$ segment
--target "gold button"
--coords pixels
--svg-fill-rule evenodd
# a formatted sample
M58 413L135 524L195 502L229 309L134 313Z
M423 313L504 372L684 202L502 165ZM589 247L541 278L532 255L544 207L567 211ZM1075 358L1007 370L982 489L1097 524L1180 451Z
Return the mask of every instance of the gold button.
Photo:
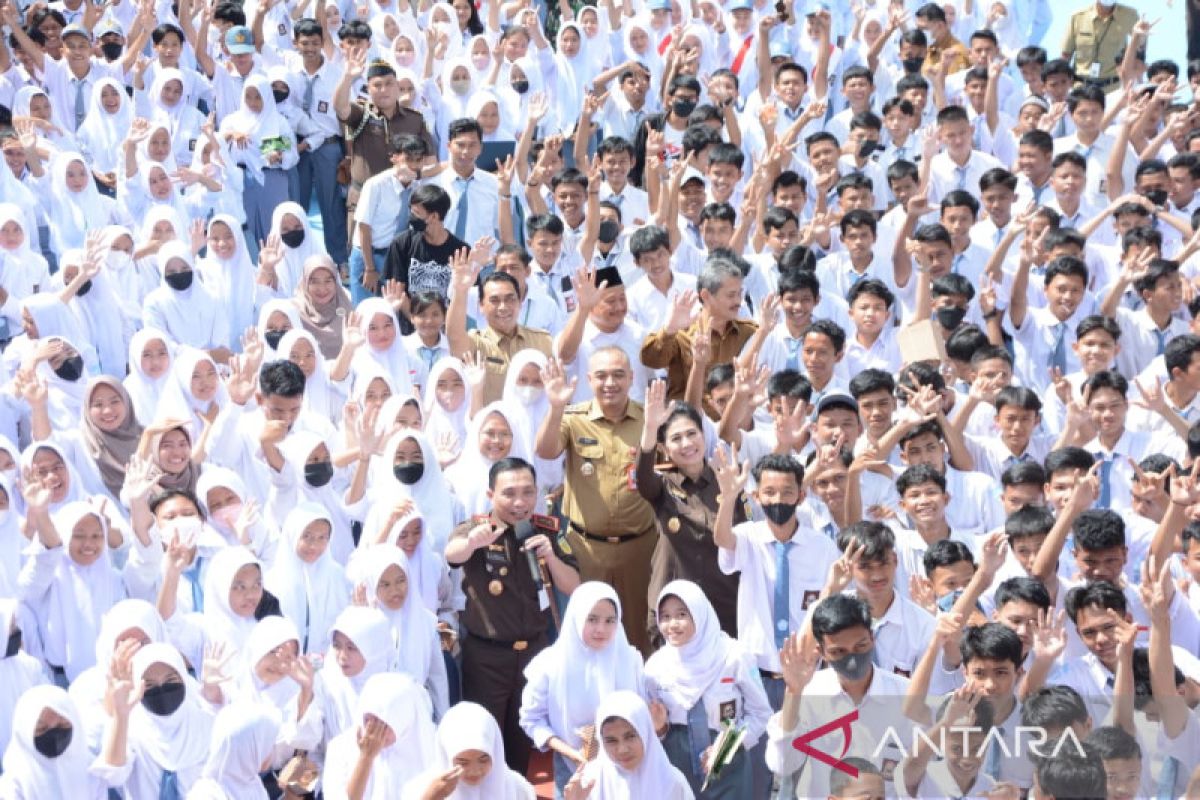
M679 517L672 517L667 524L667 528L670 533L677 533L681 528L681 523Z

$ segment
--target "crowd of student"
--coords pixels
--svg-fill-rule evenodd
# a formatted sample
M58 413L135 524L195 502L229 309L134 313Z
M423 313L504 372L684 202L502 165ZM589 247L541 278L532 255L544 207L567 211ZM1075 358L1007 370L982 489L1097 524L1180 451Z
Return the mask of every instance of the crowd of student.
M1105 0L1073 12L1061 48L1039 46L1052 18L1046 0L903 2L603 0L599 3L214 0L0 3L0 536L0 799L531 798L531 751L551 752L556 797L570 800L1200 797L1200 76L1200 62L1144 60L1155 26L1181 25L1184 10L1167 5L1159 22Z

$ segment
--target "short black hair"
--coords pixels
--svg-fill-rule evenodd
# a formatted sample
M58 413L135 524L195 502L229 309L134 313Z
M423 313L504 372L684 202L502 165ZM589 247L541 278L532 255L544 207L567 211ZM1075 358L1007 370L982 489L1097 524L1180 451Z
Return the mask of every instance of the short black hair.
M526 219L526 226L527 238L531 238L536 232L545 232L554 236L562 236L565 230L564 222L555 214L545 213L547 214L540 214L532 215Z
M1017 576L1005 580L999 584L993 598L994 608L998 610L1008 603L1016 601L1028 603L1042 610L1047 610L1051 607L1052 603L1048 590L1043 582L1030 576Z
M1063 684L1050 684L1038 688L1026 697L1021 707L1021 722L1023 726L1045 729L1064 729L1074 724L1085 724L1090 716L1083 698L1075 689Z
M1020 386L1007 386L1000 390L995 397L994 406L997 413L1007 406L1013 406L1021 409L1041 413L1042 403L1036 392L1028 387Z
M974 567L975 562L970 550L963 542L953 539L943 539L934 542L924 554L922 558L922 564L927 577L931 577L935 569L949 567L962 562L970 563Z
M1136 738L1123 729L1114 725L1093 728L1084 742L1098 754L1102 760L1116 759L1125 760L1142 759L1142 752Z
M278 360L265 363L260 370L258 383L260 392L264 396L277 396L291 398L302 397L306 386L306 380L304 374L298 366L289 360Z
M1085 608L1090 608L1096 610L1112 610L1122 617L1127 613L1127 600L1123 591L1110 582L1106 581L1096 581L1085 585L1072 588L1067 594L1065 600L1065 608L1070 619L1076 623L1079 611Z
M169 500L181 497L191 502L199 514L201 519L205 518L204 510L200 503L199 499L193 491L186 489L167 489L152 495L149 501L148 506L151 514L155 514L160 506Z
M771 375L767 383L767 396L769 400L779 397L784 397L801 400L807 403L811 400L812 392L812 386L808 378L797 370L791 369L785 369Z
M1018 461L1009 465L1002 473L1000 478L1002 487L1035 484L1040 488L1046 483L1046 474L1042 465L1034 461Z
M881 523L867 520L863 520L844 527L838 532L837 546L844 554L855 542L864 548L860 559L865 562L876 562L884 560L895 551L895 539L891 529Z
M480 279L478 283L478 294L481 301L484 298L486 285L493 283L502 283L508 285L520 297L520 285L516 278L506 272L497 271L493 271Z
M867 278L858 281L852 286L847 296L847 303L850 307L863 295L873 296L884 302L886 308L891 310L895 302L895 296L883 281L876 278Z
M1086 471L1090 469L1095 462L1093 454L1080 447L1069 446L1050 451L1047 455L1043 464L1046 475L1048 481L1053 479L1056 473L1067 470L1079 470Z
M856 375L851 380L848 387L851 395L857 400L864 395L880 391L885 391L889 394L894 394L896 387L895 380L891 374L883 370L875 368L867 368Z
M444 221L451 208L451 200L449 194L439 186L432 184L425 184L416 189L410 197L410 206L419 206L427 213L437 214L439 221Z
M1022 646L1019 636L1011 629L999 623L990 622L979 626L970 626L966 628L960 641L959 647L963 665L967 666L973 660L982 659L1011 662L1015 669L1021 669L1023 662Z
M789 474L795 478L797 485L802 487L805 473L803 464L797 459L789 454L770 453L762 457L753 467L752 472L755 482L759 483L763 474L767 472L775 472Z
M1112 510L1104 509L1090 509L1082 512L1073 523L1074 544L1076 549L1088 551L1096 551L1126 546L1125 524L1121 516Z
M670 251L669 236L665 228L655 225L649 225L636 229L629 239L629 246L630 252L636 262L642 255L662 248Z
M861 627L869 632L873 631L870 608L863 599L854 596L838 593L830 596L820 601L813 610L811 618L811 628L813 636L819 644L823 644L825 637L856 627Z
M925 484L930 483L936 485L944 495L947 489L946 478L932 466L927 464L921 464L907 468L896 480L896 491L902 498L909 489Z
M1023 539L1046 535L1053 527L1055 520L1054 513L1044 506L1027 505L1011 513L1006 519L1004 528L1006 536L1011 544Z
M532 464L519 457L506 457L499 460L489 468L488 479L488 485L489 489L494 489L498 478L502 474L515 471L527 470L536 482L536 470Z
M1074 752L1075 748L1065 748L1051 757L1036 759L1036 779L1041 795L1074 800L1104 800L1108 797L1107 778L1103 763L1098 753L1085 746L1082 754Z
M475 134L481 143L483 139L483 131L481 125L476 119L468 117L451 120L447 128L447 141L451 141L461 135L466 134Z
M1118 324L1112 318L1097 314L1086 316L1079 322L1076 329L1076 341L1094 331L1100 330L1108 334L1115 341L1119 341L1121 332Z
M1103 370L1092 374L1082 384L1082 393L1084 397L1091 397L1098 389L1109 389L1118 393L1123 398L1127 396L1129 386L1128 381L1121 373L1114 370Z
M812 334L819 334L828 337L833 345L836 352L841 353L845 349L846 333L836 322L826 319L819 319L812 322L801 334L802 341Z

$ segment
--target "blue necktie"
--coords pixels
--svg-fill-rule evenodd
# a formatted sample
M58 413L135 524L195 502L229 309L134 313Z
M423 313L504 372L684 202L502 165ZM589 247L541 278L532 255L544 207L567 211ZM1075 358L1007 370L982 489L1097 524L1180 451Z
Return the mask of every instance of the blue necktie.
M1163 761L1155 794L1156 800L1176 800L1175 786L1180 765L1178 760L1172 756L1167 756Z
M427 369L431 369L438 355L440 348L436 346L432 347L420 346L419 349L422 359L425 362Z
M1077 151L1083 156L1085 160L1089 159L1095 147L1095 144L1088 146L1084 146L1080 143L1077 147Z
M961 166L955 167L955 171L957 178L957 190L965 190L966 187L967 177L969 166Z
M76 131L81 126L86 115L85 80L77 78L75 81L75 94L74 105L75 127Z
M1000 777L1001 754L1000 741L1004 735L1004 729L998 726L996 729L999 735L991 738L983 769L984 773L997 782Z
M457 209L457 216L455 228L455 235L459 240L464 240L469 209L469 186L473 178L455 178L455 184L460 189L460 194Z
M607 199L608 202L611 203L619 208L621 208L624 199L623 195L619 194L611 194Z
M183 796L181 793L177 775L174 771L163 770L160 785L158 800L183 800Z
M973 129L972 148L975 150L982 150L982 131L981 124L985 118L981 115L976 115L973 125Z
M182 573L188 580L190 584L193 609L194 612L199 613L203 612L203 605L204 601L201 580L201 571L202 557L197 554L194 560L193 565Z
M775 646L780 649L786 641L790 627L790 567L788 555L793 543L774 541L776 560L776 568L773 611Z
M788 351L788 357L786 362L785 369L799 371L800 369L799 351L802 339L787 337L785 341Z
M1165 345L1170 332L1169 330L1164 330L1154 329L1153 333L1156 337L1157 341L1156 350L1156 355L1163 355L1165 351Z
M1034 203L1040 206L1040 198L1050 184L1048 182L1039 187L1032 187Z
M1110 508L1111 502L1111 473L1114 459L1107 458L1103 452L1096 452L1096 458L1102 460L1100 471L1100 495L1095 506L1102 509L1106 509Z
M414 183L406 187L402 186L399 197L400 211L397 217L396 228L396 235L402 233L409 228L410 206L410 200L414 187Z
M835 525L832 521L823 525L823 531L828 538L836 544L837 538L837 530Z
M952 267L951 272L954 274L961 274L960 266L965 260L965 253L961 253L954 256L952 263Z
M1058 368L1065 376L1066 372L1066 322L1060 322L1055 327L1055 342L1050 361L1050 366Z
M702 696L688 712L687 717L687 724L689 739L689 754L691 758L692 774L698 777L703 774L701 762L701 756L711 743L707 713Z

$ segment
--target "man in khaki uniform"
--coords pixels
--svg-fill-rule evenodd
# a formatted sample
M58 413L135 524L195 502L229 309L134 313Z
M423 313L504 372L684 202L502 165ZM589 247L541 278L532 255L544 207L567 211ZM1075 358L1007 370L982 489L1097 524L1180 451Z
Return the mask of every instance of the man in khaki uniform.
M1107 90L1119 83L1117 55L1125 46L1139 19L1138 12L1129 6L1097 0L1094 4L1074 13L1071 17L1064 38L1062 49L1062 59L1072 63L1079 79L1096 84Z
M635 470L644 417L642 405L628 398L633 374L628 355L618 347L605 347L594 352L588 362L588 378L595 399L568 407L578 381L566 379L561 364L552 360L546 369L545 388L551 409L540 425L536 444L537 456L554 460L565 452L563 514L570 520L566 539L576 558L582 580L599 580L614 586L622 605L622 619L629 641L646 654L649 644L646 628L648 610L647 595L652 556L657 539L654 512L637 491Z
M477 247L471 257L455 256L450 264L453 271L451 299L447 313L446 328L451 354L461 358L467 353L478 354L486 371L482 401L484 405L501 399L507 370L512 356L523 349L536 349L548 357L552 354L553 340L546 331L528 328L517 323L521 304L519 283L510 274L498 272L491 273L478 285L480 312L487 324L485 328L468 331L466 325L468 292L473 291L482 261L486 261L488 254Z

